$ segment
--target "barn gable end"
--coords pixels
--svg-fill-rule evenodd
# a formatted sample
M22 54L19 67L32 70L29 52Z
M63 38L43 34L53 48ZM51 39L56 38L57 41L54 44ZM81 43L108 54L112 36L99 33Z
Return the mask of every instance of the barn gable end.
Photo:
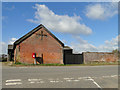
M64 44L55 36L46 28L41 24L35 28L31 31L19 39L14 43L14 47L12 48L15 48L17 44L21 43L23 41L29 37L34 33L41 29L41 28L45 28L43 29L47 32L55 39L64 47Z
M36 53L36 57L41 58L42 56L43 60L43 63L56 63L63 64L63 52L64 44L56 37L48 30L41 24L42 25L40 25L25 35L19 39L14 43L14 60L15 62L30 63L34 63L34 59L32 57L32 53Z

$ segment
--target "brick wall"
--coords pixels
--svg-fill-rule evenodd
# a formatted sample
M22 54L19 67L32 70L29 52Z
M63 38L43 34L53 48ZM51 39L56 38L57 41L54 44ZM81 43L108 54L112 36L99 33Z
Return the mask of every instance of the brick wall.
M59 42L55 39L47 32L43 29L45 28L42 28L36 32L25 40L18 45L16 47L14 55L17 61L24 63L30 63L30 64L34 63L34 59L32 57L32 53L36 53L37 58L38 57L41 57L42 53L43 55L43 62L44 64L49 63L56 63L63 64L63 48ZM43 40L41 40L41 36L38 36L35 34L40 33L41 29L43 32L43 33L47 35L47 37L43 37Z
M114 62L118 61L118 55L113 53L105 52L83 52L83 55L84 63L97 62Z

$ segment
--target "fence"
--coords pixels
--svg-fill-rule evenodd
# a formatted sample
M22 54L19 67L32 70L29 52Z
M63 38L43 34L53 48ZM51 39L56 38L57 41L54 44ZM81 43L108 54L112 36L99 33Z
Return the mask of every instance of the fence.
M64 57L64 64L82 64L83 62L83 55L81 54L65 54Z

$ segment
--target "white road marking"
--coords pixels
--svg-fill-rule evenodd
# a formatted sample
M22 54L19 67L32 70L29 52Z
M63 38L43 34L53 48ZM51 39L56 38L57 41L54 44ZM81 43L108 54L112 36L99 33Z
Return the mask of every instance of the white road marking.
M111 76L106 76L94 77L90 77L92 78L108 78L113 77L117 77L119 75L109 75ZM78 77L78 79L85 79L90 78L88 77Z
M110 76L101 76L104 78L116 77L119 75L112 75Z
M80 77L77 79L87 79L89 77Z
M62 78L67 82L79 82L80 80L81 79L86 80L90 80L99 88L101 88L100 85L99 85L95 82L93 78L105 78L116 77L119 75L109 75L111 76L106 76L92 77L78 77L78 79L70 78L65 77L67 78ZM22 84L21 81L21 79L13 79L9 80L6 80L6 84L4 85L17 85ZM46 83L42 80L44 79L29 79L27 80L31 83ZM51 78L47 80L49 80L52 84L53 83L64 82L58 79L60 78L55 79Z
M19 85L23 83L18 82L16 83L7 83L4 85Z
M75 79L73 78L64 78L65 80L70 79Z
M112 76L110 76L101 76L104 78L108 78Z
M79 80L72 80L76 82L81 81Z
M41 80L43 79L29 79L27 80L31 82L29 83L43 83L45 82Z
M44 83L44 81L39 81L41 82L36 82L39 83Z
M39 81L43 79L41 79L28 79L28 81Z
M119 75L111 75L111 77L117 77Z
M53 83L54 82L60 82L58 81L49 81Z
M64 81L53 80L49 81L53 83L63 82Z
M36 83L34 82L29 82L32 83Z
M48 78L49 82L53 83L64 82L58 79L60 78L52 79L54 78L50 78L49 80Z
M66 80L67 82L71 82L73 80Z
M77 82L81 80L79 80L65 80L68 82Z
M6 82L12 82L21 81L21 79L14 79L10 80L6 80Z
M6 80L6 84L4 85L18 85L23 83L19 82L22 80L20 79L12 79L10 80Z
M89 76L87 80L91 80L98 88L102 88L94 81L95 80L90 77Z
M49 81L52 82L56 82L54 81Z

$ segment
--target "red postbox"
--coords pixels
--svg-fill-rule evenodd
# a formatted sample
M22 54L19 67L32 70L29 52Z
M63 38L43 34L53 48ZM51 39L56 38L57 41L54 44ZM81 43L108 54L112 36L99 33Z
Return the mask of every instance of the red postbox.
M32 58L35 58L36 57L36 53L32 53Z

